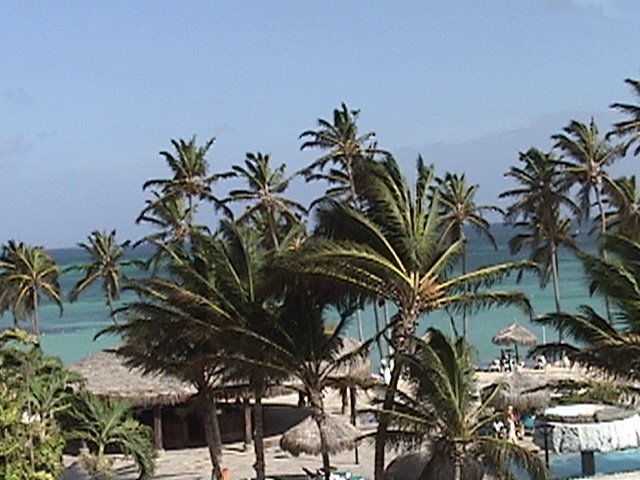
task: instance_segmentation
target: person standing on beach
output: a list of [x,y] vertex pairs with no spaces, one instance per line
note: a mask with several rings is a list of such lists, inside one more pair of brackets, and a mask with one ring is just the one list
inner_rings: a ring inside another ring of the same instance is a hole
[[507,438],[509,441],[514,443],[517,442],[516,419],[516,415],[512,405],[508,405],[506,414],[507,434]]

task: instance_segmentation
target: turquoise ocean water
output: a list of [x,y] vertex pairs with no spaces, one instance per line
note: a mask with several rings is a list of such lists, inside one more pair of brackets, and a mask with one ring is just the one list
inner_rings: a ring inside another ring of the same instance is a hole
[[[80,272],[66,272],[61,277],[61,287],[65,297],[63,313],[61,317],[56,306],[44,302],[40,311],[40,320],[42,332],[42,346],[47,353],[58,355],[68,364],[101,349],[117,345],[118,339],[112,336],[103,336],[94,341],[95,334],[111,322],[101,286],[97,284],[86,290],[74,304],[67,300],[68,293],[80,276]],[[528,318],[515,308],[496,308],[471,315],[469,319],[469,338],[476,348],[479,362],[484,365],[499,354],[499,348],[491,343],[492,335],[513,321],[521,322],[529,327],[539,338],[556,339],[557,333],[530,323]],[[563,309],[573,313],[580,304],[589,303],[603,313],[603,302],[598,298],[590,298],[581,263],[569,252],[562,252],[560,261],[561,299]],[[497,250],[485,239],[471,233],[468,248],[468,266],[471,268],[513,260],[506,243],[513,234],[512,229],[501,225],[494,225],[491,229],[498,244]],[[542,314],[554,309],[553,293],[551,283],[544,289],[540,289],[538,277],[526,275],[518,285],[513,275],[495,289],[518,289],[527,294],[531,301],[536,315]],[[50,252],[62,268],[88,260],[80,249],[57,249]],[[434,326],[447,333],[451,332],[449,317],[441,312],[435,312],[423,317],[420,322],[420,330]],[[365,337],[373,336],[376,328],[372,306],[368,306],[362,314],[363,333]],[[593,250],[594,240],[580,234],[578,238],[584,249]],[[0,328],[10,326],[13,321],[10,314],[6,313],[0,320]],[[357,338],[359,334],[358,323],[355,319],[350,326],[352,336]],[[140,258],[148,255],[148,251],[133,251],[132,256]],[[132,299],[131,294],[124,294],[119,304],[124,304]],[[372,353],[373,361],[377,364],[378,353],[375,347]],[[134,269],[128,269],[127,274],[136,275]]]

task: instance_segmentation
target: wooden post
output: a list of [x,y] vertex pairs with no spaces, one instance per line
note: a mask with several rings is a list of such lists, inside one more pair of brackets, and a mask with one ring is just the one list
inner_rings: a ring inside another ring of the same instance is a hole
[[154,443],[155,447],[159,450],[163,449],[162,423],[162,406],[154,406],[153,411],[153,435]]
[[243,397],[242,404],[243,404],[244,422],[244,450],[247,451],[253,439],[252,411],[250,398],[246,397]]
[[[357,422],[356,398],[356,387],[352,384],[349,388],[350,402],[351,411],[350,412],[350,418],[352,425],[356,426]],[[359,455],[357,442],[354,449],[355,457],[355,464],[359,464]]]

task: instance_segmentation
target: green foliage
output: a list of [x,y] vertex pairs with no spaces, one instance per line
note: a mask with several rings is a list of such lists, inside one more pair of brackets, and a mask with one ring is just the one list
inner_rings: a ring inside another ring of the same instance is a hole
[[568,395],[563,395],[559,400],[559,404],[571,404],[594,403],[614,405],[619,403],[627,391],[624,387],[614,382],[596,382],[582,388],[577,392],[573,392]]
[[579,254],[590,282],[590,293],[606,296],[609,300],[612,307],[611,321],[588,305],[581,305],[577,313],[565,313],[548,314],[535,320],[540,323],[564,329],[576,341],[575,345],[567,344],[555,345],[550,348],[565,350],[577,361],[585,365],[601,369],[614,376],[640,381],[640,243],[621,235],[605,234],[603,248],[608,254],[607,258],[583,253]]
[[80,293],[96,281],[101,280],[107,303],[114,322],[115,318],[113,302],[119,299],[123,277],[122,267],[136,263],[135,261],[125,261],[123,258],[130,242],[117,243],[115,229],[110,232],[96,230],[89,235],[87,243],[81,242],[77,244],[90,257],[90,263],[71,266],[68,270],[80,270],[84,275],[74,286],[69,295],[71,302],[76,301]]
[[0,257],[0,312],[11,310],[15,322],[30,319],[33,334],[39,335],[38,309],[41,295],[45,295],[58,306],[62,315],[62,304],[58,279],[60,271],[58,266],[49,254],[41,246],[31,246],[11,240],[2,246]]
[[[406,365],[409,373],[407,389],[395,392],[392,408],[386,413],[391,416],[393,429],[389,436],[390,443],[410,445],[429,443],[432,455],[421,478],[434,478],[435,473],[476,468],[481,465],[490,472],[498,474],[499,478],[510,479],[515,478],[512,468],[515,464],[527,471],[533,479],[549,479],[549,473],[541,459],[533,452],[521,446],[484,433],[501,414],[494,413],[491,403],[500,391],[500,386],[493,387],[481,404],[474,400],[475,377],[470,346],[462,339],[453,342],[437,330],[431,328],[423,339],[413,338],[415,348],[414,353],[397,355],[397,361]],[[454,478],[450,472],[447,478]]]
[[62,472],[62,453],[66,443],[58,419],[70,408],[70,394],[68,388],[74,377],[63,368],[60,360],[44,355],[34,342],[35,338],[19,330],[7,330],[0,334],[0,421],[0,477],[11,480],[51,480],[59,478]]
[[77,398],[77,402],[69,413],[75,422],[74,429],[67,434],[69,438],[85,441],[90,451],[82,456],[83,465],[94,478],[103,478],[108,475],[111,464],[105,455],[107,447],[114,447],[133,458],[137,465],[140,473],[140,480],[151,480],[154,470],[154,464],[155,452],[150,429],[142,425],[132,417],[131,409],[128,403],[120,400],[103,400],[87,392],[82,392]]

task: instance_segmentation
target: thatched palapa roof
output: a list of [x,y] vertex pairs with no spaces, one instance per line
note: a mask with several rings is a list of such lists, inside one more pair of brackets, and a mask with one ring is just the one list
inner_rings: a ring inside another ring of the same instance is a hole
[[[368,350],[362,355],[355,355],[351,362],[342,365],[331,373],[331,377],[336,381],[345,385],[357,385],[365,388],[371,385],[374,380],[371,374],[371,363],[368,354]],[[346,337],[342,339],[342,347],[338,353],[337,358],[352,354],[363,346],[363,342],[350,337]]]
[[528,375],[516,371],[505,376],[500,383],[505,384],[506,389],[500,393],[497,401],[498,407],[505,408],[510,405],[520,412],[534,410],[548,406],[551,400],[551,392],[545,377],[538,375]]
[[102,351],[91,355],[70,366],[71,370],[83,376],[87,381],[86,388],[95,395],[106,397],[115,397],[128,400],[133,406],[142,407],[174,405],[185,401],[196,393],[195,388],[173,376],[148,374],[137,368],[130,368],[124,364],[123,358],[114,353]]
[[[302,453],[313,455],[318,455],[321,451],[321,447],[319,429],[314,419],[310,416],[290,429],[281,436],[280,443],[280,447],[296,456]],[[355,447],[356,440],[361,434],[360,430],[354,426],[350,424],[346,418],[335,415],[326,415],[326,420],[327,424],[326,429],[327,433],[326,437],[328,453],[332,454],[351,449]]]
[[495,344],[502,345],[517,345],[529,347],[534,347],[537,343],[537,337],[532,332],[522,325],[514,322],[510,325],[496,334],[491,341]]

